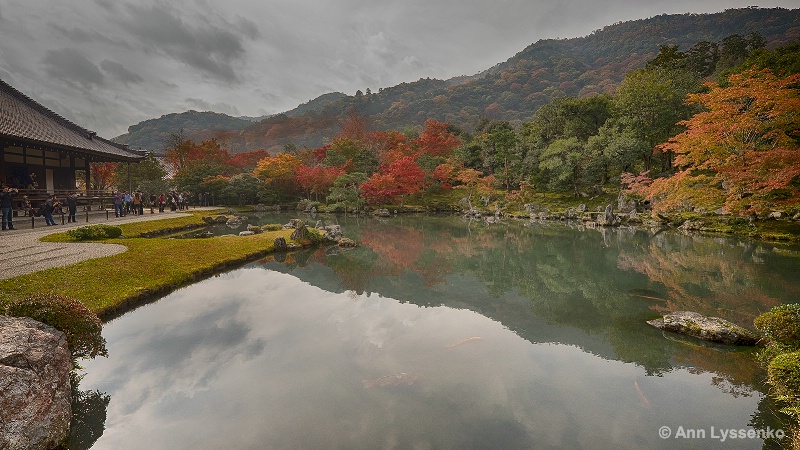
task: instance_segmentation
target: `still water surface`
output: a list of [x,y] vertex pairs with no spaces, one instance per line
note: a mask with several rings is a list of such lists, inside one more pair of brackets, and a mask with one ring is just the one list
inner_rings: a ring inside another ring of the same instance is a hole
[[[362,244],[356,249],[323,248],[269,258],[189,286],[104,325],[110,358],[84,362],[86,375],[79,388],[109,395],[104,431],[93,449],[257,448],[504,448],[602,449],[607,448],[763,448],[764,439],[721,439],[725,430],[780,429],[775,406],[764,397],[763,374],[753,362],[751,350],[710,345],[664,333],[643,323],[668,311],[692,310],[751,326],[754,316],[778,304],[796,301],[800,292],[798,248],[737,240],[629,230],[588,230],[576,226],[510,221],[489,226],[453,218],[399,217],[386,220],[339,218],[346,234]],[[703,432],[705,439],[681,439],[674,435]],[[285,223],[289,217],[262,217],[262,223]],[[660,437],[667,426],[671,437]]]

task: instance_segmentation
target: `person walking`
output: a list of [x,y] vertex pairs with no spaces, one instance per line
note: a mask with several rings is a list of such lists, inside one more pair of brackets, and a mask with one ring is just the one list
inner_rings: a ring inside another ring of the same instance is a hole
[[158,198],[158,203],[159,213],[163,213],[164,212],[165,204],[165,198],[163,193],[162,192]]
[[13,230],[13,193],[19,193],[16,188],[11,188],[4,184],[0,196],[0,208],[2,211],[2,230]]

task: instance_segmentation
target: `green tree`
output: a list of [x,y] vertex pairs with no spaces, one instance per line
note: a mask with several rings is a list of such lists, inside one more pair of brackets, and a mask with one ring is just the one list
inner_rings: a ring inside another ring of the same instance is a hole
[[166,175],[166,171],[164,167],[153,152],[149,152],[143,160],[137,163],[127,164],[120,164],[114,174],[115,184],[121,188],[127,190],[129,186],[133,190],[138,190],[146,194],[153,193],[160,193],[168,190],[168,184],[164,179]]
[[328,203],[332,203],[334,207],[337,204],[341,205],[345,210],[359,210],[364,204],[361,194],[360,186],[369,178],[364,172],[352,172],[341,175],[335,180],[333,185],[327,198]]
[[[688,119],[698,108],[693,105],[687,105],[684,100],[688,94],[698,92],[701,88],[699,76],[683,69],[671,70],[656,68],[639,70],[628,74],[619,88],[614,104],[615,110],[614,118],[621,125],[620,130],[647,144],[649,150],[642,160],[643,170],[650,170],[654,164],[654,148],[679,132],[683,129],[677,122]],[[661,169],[667,171],[672,169],[672,153],[659,153]],[[637,144],[636,151],[640,150]]]
[[263,182],[249,173],[241,173],[232,176],[225,187],[222,188],[222,194],[227,203],[231,203],[240,205],[249,204],[255,204],[262,200],[265,196],[263,191],[267,188]]
[[603,165],[598,163],[602,156],[592,152],[576,137],[571,137],[557,140],[550,144],[541,156],[540,169],[546,173],[548,181],[548,188],[555,190],[572,190],[577,196],[584,187],[599,183],[598,175]]
[[516,169],[521,167],[521,162],[524,157],[518,150],[516,132],[508,121],[494,121],[492,122],[485,122],[479,131],[483,131],[476,138],[482,149],[482,157],[484,168],[495,175],[500,182],[509,190],[521,181],[521,173]]

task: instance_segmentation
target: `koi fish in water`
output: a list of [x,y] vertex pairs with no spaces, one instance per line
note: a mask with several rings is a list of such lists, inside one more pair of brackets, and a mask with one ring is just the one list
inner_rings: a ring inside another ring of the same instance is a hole
[[483,338],[479,336],[475,336],[463,340],[453,344],[448,345],[444,348],[453,348],[468,344],[476,343],[477,342],[483,340]]
[[639,385],[637,380],[634,381],[634,386],[636,393],[641,405],[647,409],[651,409],[652,407],[652,403],[647,398],[644,394]]
[[421,380],[422,379],[422,375],[418,373],[399,373],[397,374],[384,376],[370,380],[362,380],[362,384],[365,389],[376,387],[381,387],[403,385],[411,385]]

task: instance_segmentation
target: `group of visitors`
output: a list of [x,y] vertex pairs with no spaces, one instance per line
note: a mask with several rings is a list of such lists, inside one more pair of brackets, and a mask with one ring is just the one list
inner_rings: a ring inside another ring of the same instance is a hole
[[56,198],[55,194],[50,194],[46,200],[40,205],[39,210],[35,212],[31,211],[31,215],[44,216],[47,226],[56,225],[53,215],[53,213],[63,215],[64,213],[63,207],[66,207],[67,223],[76,223],[77,201],[77,193],[68,193],[63,201]]
[[144,195],[139,191],[135,191],[131,194],[126,191],[119,191],[114,194],[115,217],[123,217],[129,214],[140,215],[144,214],[143,208],[144,206]]
[[[31,209],[31,204],[27,196],[23,196],[25,211],[32,216],[43,216],[48,226],[56,225],[53,215],[55,213],[63,214],[62,206],[67,208],[67,222],[76,222],[77,202],[77,193],[69,193],[62,202],[58,200],[54,194],[49,194],[46,200],[40,204],[38,210]],[[18,189],[3,185],[0,195],[0,209],[2,212],[2,230],[14,230],[13,222],[14,208],[14,196],[19,193]]]
[[168,206],[172,211],[188,209],[188,204],[189,194],[172,191],[158,195],[153,193],[146,199],[145,195],[138,191],[131,194],[124,191],[114,193],[115,217],[122,217],[128,214],[132,213],[136,215],[140,214],[144,214],[144,204],[149,202],[150,212],[153,213],[157,205],[159,212],[163,213]]
[[[172,211],[188,209],[190,194],[172,191],[158,195],[152,194],[147,198],[142,192],[137,190],[132,193],[124,191],[118,191],[113,194],[115,217],[123,217],[128,214],[140,215],[144,214],[144,205],[149,204],[151,214],[157,205],[159,212],[164,212],[167,207]],[[25,206],[23,210],[31,216],[43,216],[48,226],[56,225],[53,214],[63,214],[66,207],[67,223],[76,222],[77,202],[77,193],[69,193],[63,200],[59,200],[54,194],[49,194],[44,202],[40,203],[38,209],[33,208],[27,196],[22,196]],[[13,213],[15,202],[15,196],[19,193],[18,189],[3,184],[0,196],[0,209],[2,213],[2,230],[13,230]]]

